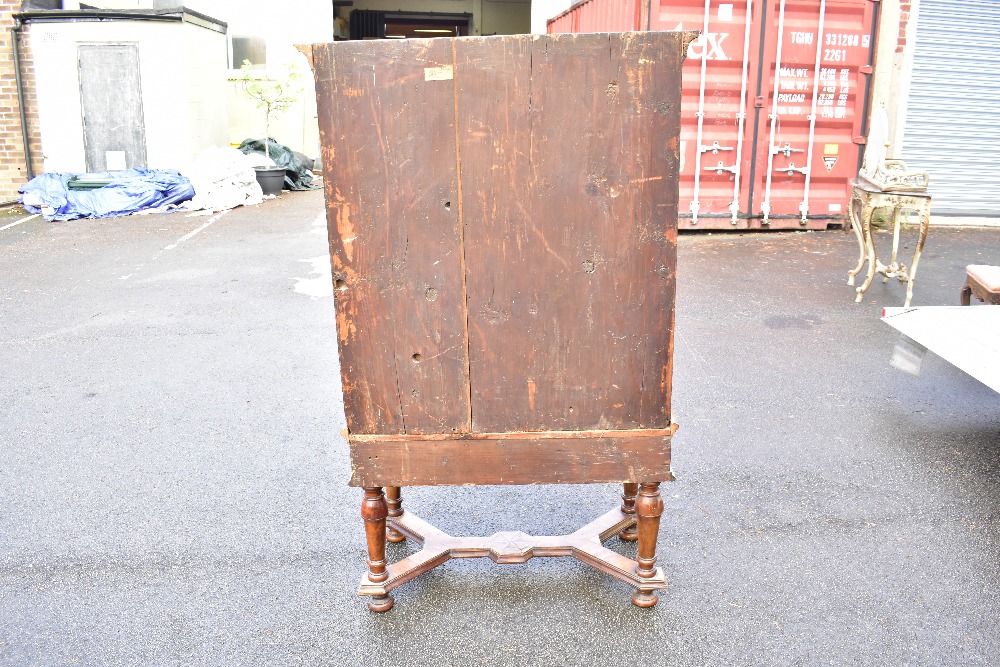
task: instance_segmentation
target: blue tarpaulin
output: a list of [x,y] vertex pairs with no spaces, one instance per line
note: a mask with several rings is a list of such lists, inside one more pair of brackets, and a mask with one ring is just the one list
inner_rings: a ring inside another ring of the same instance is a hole
[[161,208],[191,199],[195,193],[190,180],[174,170],[152,170],[141,168],[132,168],[122,171],[86,175],[90,178],[103,178],[112,179],[108,185],[92,190],[71,190],[67,183],[76,175],[69,173],[47,173],[36,177],[20,189],[22,206],[31,213],[42,213],[46,221],[60,221],[81,218],[101,218],[125,215],[149,208]]

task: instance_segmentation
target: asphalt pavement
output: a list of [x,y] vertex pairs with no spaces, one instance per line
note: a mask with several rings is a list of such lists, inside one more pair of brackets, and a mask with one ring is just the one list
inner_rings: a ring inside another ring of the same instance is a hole
[[[354,592],[366,562],[359,489],[350,489],[322,196],[316,192],[297,192],[218,216],[155,215],[51,224],[13,211],[0,220],[0,665],[942,665],[996,665],[1000,646],[1000,396],[931,353],[919,378],[902,374],[887,363],[898,334],[878,319],[883,306],[903,305],[904,286],[876,282],[859,305],[845,279],[858,254],[850,232],[683,235],[679,244],[674,410],[681,428],[674,441],[675,482],[664,485],[666,507],[658,550],[671,586],[652,610],[635,608],[628,587],[572,559],[535,559],[520,567],[479,560],[453,561],[395,590],[396,607],[374,615]],[[616,486],[418,488],[404,490],[404,505],[452,534],[567,533],[618,504]],[[917,279],[913,305],[957,305],[966,263],[1000,263],[1000,229],[932,229]],[[415,549],[390,544],[390,560]],[[608,544],[634,556],[634,545]]]

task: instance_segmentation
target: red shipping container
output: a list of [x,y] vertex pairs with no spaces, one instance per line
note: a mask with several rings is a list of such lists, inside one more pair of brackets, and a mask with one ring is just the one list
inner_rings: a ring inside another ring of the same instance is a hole
[[587,0],[548,22],[548,32],[591,32],[639,29],[703,31],[701,36],[690,45],[683,71],[680,196],[681,228],[819,228],[845,223],[850,193],[850,181],[856,174],[866,131],[869,78],[875,50],[876,3],[863,0],[633,0]]
[[609,2],[593,2],[587,0],[575,4],[568,10],[548,21],[547,33],[614,32],[638,31],[648,29],[645,11],[649,8],[649,0],[621,0]]

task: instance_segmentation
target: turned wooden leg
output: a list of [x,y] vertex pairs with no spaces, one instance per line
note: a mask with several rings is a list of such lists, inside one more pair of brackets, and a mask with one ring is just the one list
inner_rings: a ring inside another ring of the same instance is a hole
[[[654,576],[656,571],[656,557],[655,552],[660,520],[663,510],[663,502],[659,490],[660,482],[642,483],[635,509],[637,518],[638,546],[637,564],[635,571],[638,578],[650,578]],[[632,597],[633,603],[640,607],[652,607],[658,602],[656,591],[645,591],[637,590]]]
[[[395,518],[403,515],[400,487],[386,487],[387,514],[388,518]],[[397,543],[405,541],[406,537],[389,524],[387,528],[387,541]]]
[[[388,512],[385,496],[381,487],[365,487],[364,492],[364,499],[362,505],[362,517],[365,523],[367,541],[369,570],[368,577],[369,581],[376,583],[384,581],[389,577],[386,571],[386,519]],[[381,596],[371,596],[368,605],[371,610],[377,612],[383,612],[389,610],[393,605],[394,601],[391,595],[386,594]]]
[[971,303],[972,289],[970,285],[966,283],[961,292],[960,303],[963,306],[969,306]]
[[[621,510],[623,514],[630,515],[635,515],[635,507],[639,484],[635,483],[624,483],[623,486]],[[634,524],[619,533],[619,539],[626,541],[636,541],[638,538],[638,527]]]

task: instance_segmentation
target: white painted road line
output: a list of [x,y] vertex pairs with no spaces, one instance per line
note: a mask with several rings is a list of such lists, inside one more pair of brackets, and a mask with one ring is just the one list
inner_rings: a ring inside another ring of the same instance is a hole
[[226,211],[224,211],[209,219],[208,221],[194,230],[183,236],[174,243],[165,247],[164,251],[175,249],[180,244],[190,239],[211,225],[224,215]]
[[0,226],[0,231],[2,231],[20,224],[31,220],[40,216],[40,214],[35,214],[21,219],[3,226]]

